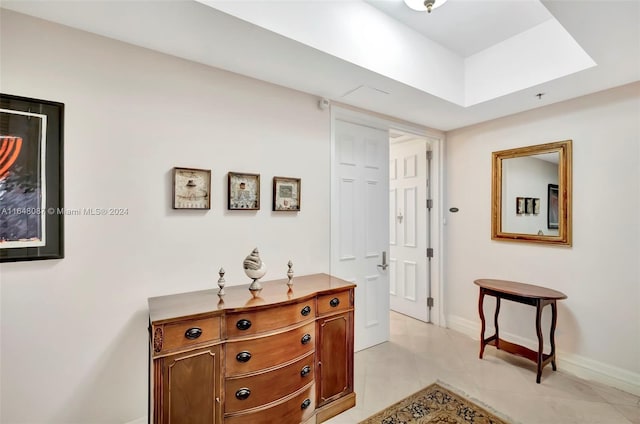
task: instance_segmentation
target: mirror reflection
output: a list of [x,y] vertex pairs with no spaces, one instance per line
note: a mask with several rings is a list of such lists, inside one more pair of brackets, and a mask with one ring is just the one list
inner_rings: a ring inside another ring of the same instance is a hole
[[[558,235],[558,212],[557,191],[559,179],[558,169],[559,153],[558,152],[510,158],[502,161],[502,231],[510,233],[517,233],[537,235]],[[550,198],[550,191],[556,194]]]
[[493,152],[492,215],[492,240],[502,240],[571,245],[571,140]]

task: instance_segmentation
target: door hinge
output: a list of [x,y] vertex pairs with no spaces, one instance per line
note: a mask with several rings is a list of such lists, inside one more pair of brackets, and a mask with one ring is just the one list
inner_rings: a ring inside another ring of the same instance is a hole
[[426,156],[427,160],[431,160],[432,158],[432,152],[431,150],[427,150],[426,152]]
[[427,199],[426,202],[426,206],[429,210],[430,209],[433,207],[433,200],[431,199]]
[[434,249],[432,248],[427,248],[427,250],[426,254],[427,258],[433,258],[434,254]]
[[428,297],[427,300],[427,306],[430,308],[434,306],[434,298],[432,297]]

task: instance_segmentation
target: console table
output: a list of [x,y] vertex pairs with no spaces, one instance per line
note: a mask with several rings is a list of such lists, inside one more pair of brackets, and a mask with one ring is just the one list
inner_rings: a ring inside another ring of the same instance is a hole
[[[482,359],[484,351],[486,345],[491,345],[501,350],[529,359],[537,364],[537,375],[536,382],[540,384],[542,369],[549,363],[553,364],[551,369],[556,370],[555,355],[555,331],[557,319],[557,309],[556,300],[567,299],[566,295],[556,290],[534,285],[502,280],[488,279],[478,279],[473,282],[480,287],[478,307],[481,323],[480,346],[479,358]],[[520,345],[509,342],[499,338],[498,318],[501,299],[505,299],[520,303],[536,306],[536,330],[538,341],[538,348],[537,352]],[[495,334],[485,339],[485,320],[483,308],[484,295],[494,296],[496,300],[496,306],[494,318]],[[551,305],[552,315],[550,334],[550,342],[551,350],[549,354],[543,354],[543,337],[541,329],[541,321],[542,311],[545,305]]]

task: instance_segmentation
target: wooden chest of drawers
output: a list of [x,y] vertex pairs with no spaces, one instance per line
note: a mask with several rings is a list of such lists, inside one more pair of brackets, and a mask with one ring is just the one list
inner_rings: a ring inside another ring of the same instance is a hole
[[253,298],[245,285],[224,288],[227,294],[220,300],[215,289],[153,298],[149,298],[150,320],[150,423],[232,423],[253,424],[277,422],[283,424],[320,423],[355,405],[355,394],[353,390],[353,306],[354,284],[322,273],[308,276],[295,277],[293,289],[289,291],[285,280],[265,282],[258,298]]

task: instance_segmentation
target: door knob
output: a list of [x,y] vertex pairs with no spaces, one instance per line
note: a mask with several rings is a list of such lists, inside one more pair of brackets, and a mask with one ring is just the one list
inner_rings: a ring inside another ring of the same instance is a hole
[[386,251],[383,251],[382,254],[382,264],[378,264],[377,267],[381,268],[384,270],[386,270],[389,265],[387,263],[386,256]]

